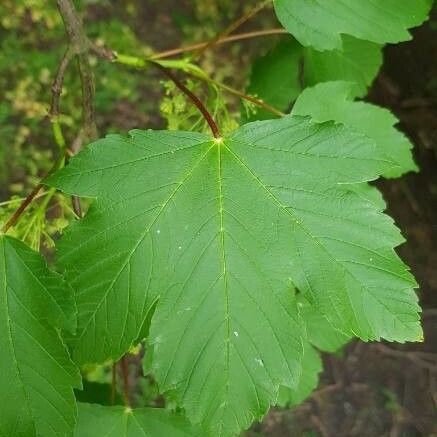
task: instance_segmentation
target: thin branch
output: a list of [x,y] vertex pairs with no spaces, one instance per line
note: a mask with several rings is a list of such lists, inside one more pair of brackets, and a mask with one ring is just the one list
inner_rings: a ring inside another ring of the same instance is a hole
[[[184,70],[185,74],[208,83],[213,84],[223,89],[264,109],[278,116],[283,116],[284,113],[261,100],[249,95],[247,95],[242,92],[220,82],[218,82],[204,74],[195,74],[194,71],[188,71]],[[150,63],[156,66],[160,65],[161,68],[166,68],[150,58],[140,58],[133,56],[121,54],[116,54],[115,52],[115,59],[112,61],[135,68],[142,69],[146,68]]]
[[[23,198],[14,198],[6,201],[0,202],[0,207],[5,206],[12,204],[21,202],[25,200],[25,197],[21,197]],[[38,199],[47,195],[49,191],[43,191],[43,192],[34,197],[34,200]]]
[[[287,33],[286,29],[280,28],[273,28],[275,29],[270,29],[248,32],[243,33],[229,36],[218,39],[215,44],[217,45],[249,39],[257,37],[273,35],[278,35]],[[161,59],[204,48],[207,47],[210,42],[202,42],[186,46],[168,50],[153,54],[150,58],[154,60]]]
[[99,58],[106,59],[110,61],[114,61],[116,57],[116,56],[115,52],[110,49],[109,48],[100,46],[89,40],[88,42],[89,48],[89,50],[99,57]]
[[60,62],[56,75],[51,88],[52,93],[52,97],[51,104],[49,112],[50,118],[54,119],[53,118],[58,116],[60,111],[60,98],[61,94],[66,71],[71,61],[74,56],[74,52],[70,46],[69,46]]
[[196,106],[203,116],[208,124],[215,138],[220,138],[221,136],[219,129],[211,114],[201,100],[179,80],[170,70],[160,64],[156,62],[151,62],[153,65],[166,75],[169,79],[173,81],[176,86],[188,97],[189,97],[193,104]]
[[8,230],[16,224],[21,216],[27,208],[37,195],[43,186],[40,182],[39,184],[35,186],[31,192],[22,202],[17,210],[13,214],[9,219],[3,226],[1,230],[2,233],[7,233]]
[[86,54],[80,54],[77,56],[82,88],[82,111],[83,125],[86,138],[91,141],[95,140],[98,136],[97,127],[95,121],[95,112],[94,103],[95,91],[93,74],[88,55]]
[[[93,74],[89,58],[89,50],[97,51],[102,55],[107,55],[106,49],[95,46],[86,35],[83,28],[83,24],[76,10],[72,0],[57,0],[58,8],[62,17],[69,41],[69,47],[66,53],[72,52],[77,58],[82,90],[82,120],[84,133],[87,140],[92,141],[98,137],[98,132],[95,120],[95,111],[94,104],[95,90]],[[72,201],[73,209],[78,217],[82,217],[82,211],[79,198],[72,195]],[[57,101],[59,101],[60,91],[57,95]],[[61,77],[61,89],[62,87],[63,74]]]
[[[105,49],[101,49],[92,44],[86,35],[83,28],[82,22],[73,4],[72,0],[57,0],[58,8],[64,23],[69,42],[68,46],[60,62],[51,88],[52,92],[52,97],[49,112],[49,116],[53,124],[53,130],[56,141],[61,150],[60,156],[56,161],[46,177],[58,169],[64,161],[64,156],[67,150],[58,119],[60,111],[60,99],[66,72],[73,58],[76,56],[78,61],[82,87],[82,98],[83,106],[82,110],[83,118],[84,130],[87,137],[92,140],[97,138],[97,131],[94,119],[94,83],[92,71],[88,55],[89,50],[98,51],[110,58]],[[31,192],[22,202],[19,207],[5,224],[1,231],[5,233],[16,224],[26,209],[35,198],[43,186],[42,181],[35,186]],[[81,216],[81,211],[79,199],[72,197],[73,209],[78,216]]]
[[89,47],[89,41],[84,31],[82,21],[79,16],[73,3],[72,0],[57,0],[57,3],[59,11],[63,20],[65,29],[70,43],[74,49],[76,54],[81,53],[88,51]]
[[28,196],[26,196],[17,209],[3,226],[0,233],[7,233],[10,228],[16,225],[18,221],[27,208],[37,196],[43,186],[43,181],[49,176],[59,169],[64,161],[64,154],[61,152],[58,158],[50,170],[47,174],[33,189]]
[[271,3],[272,0],[264,0],[234,22],[229,25],[223,32],[219,33],[216,37],[209,41],[206,45],[199,49],[196,55],[200,56],[207,50],[212,47],[216,45],[218,41],[224,38],[229,35],[250,19],[256,15],[260,11],[264,8]]
[[[416,351],[402,351],[394,349],[381,343],[373,345],[377,350],[384,354],[395,358],[399,358],[408,359],[420,367],[428,370],[435,373],[437,372],[437,364],[434,359],[433,362],[428,361],[429,357],[424,355],[424,352]],[[431,354],[434,358],[436,354]]]
[[98,136],[95,122],[94,111],[94,83],[93,74],[89,59],[89,51],[98,49],[91,43],[84,30],[82,22],[76,10],[72,0],[57,0],[58,8],[64,23],[69,42],[69,48],[66,53],[72,52],[77,58],[81,81],[82,89],[82,115],[85,134],[89,140],[94,140]]

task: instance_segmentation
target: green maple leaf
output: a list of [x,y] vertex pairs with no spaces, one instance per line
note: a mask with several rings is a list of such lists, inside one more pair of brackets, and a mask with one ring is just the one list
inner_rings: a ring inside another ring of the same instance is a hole
[[[320,82],[340,80],[354,82],[353,89],[354,96],[364,96],[382,64],[382,58],[381,47],[374,43],[361,40],[345,35],[343,39],[343,50],[336,50],[320,52],[310,47],[304,47],[291,37],[286,38],[253,63],[247,93],[256,96],[276,108],[284,112],[288,112],[291,105],[305,87],[312,86]],[[252,121],[273,118],[267,110],[257,108],[256,112],[248,117],[243,114],[243,118]]]
[[391,112],[386,109],[365,102],[353,101],[353,84],[349,82],[337,81],[318,84],[314,87],[304,90],[295,103],[292,113],[298,115],[308,115],[318,122],[323,122],[332,120],[347,125],[368,136],[374,140],[381,152],[386,154],[397,166],[383,173],[384,177],[398,177],[409,171],[418,171],[411,154],[412,144],[403,134],[394,127],[399,121]]
[[72,436],[76,417],[76,405],[72,388],[81,386],[79,371],[70,359],[56,327],[71,329],[75,326],[75,310],[73,296],[70,289],[64,284],[60,276],[48,270],[42,257],[16,239],[0,235],[0,348],[1,352],[0,369],[0,399],[1,405],[0,436]]
[[78,403],[79,414],[75,437],[98,437],[102,436],[109,437],[200,437],[204,435],[197,427],[190,425],[188,421],[181,416],[162,409],[152,408],[145,408],[133,409],[118,406],[110,407],[93,404]]
[[376,2],[372,0],[365,0],[345,2],[341,0],[321,0],[317,1],[301,0],[274,0],[275,9],[279,20],[286,29],[297,38],[299,42],[305,46],[312,46],[319,50],[341,49],[342,45],[341,34],[347,34],[362,39],[382,44],[389,43],[394,43],[411,39],[408,29],[422,24],[427,18],[432,4],[432,0],[387,0]]
[[132,131],[129,139],[114,134],[91,145],[47,183],[72,194],[97,198],[84,220],[73,225],[59,243],[59,258],[76,292],[78,311],[78,333],[72,344],[74,358],[81,363],[122,356],[142,330],[158,297],[148,340],[153,351],[152,368],[162,391],[172,392],[193,423],[201,422],[215,435],[233,435],[264,414],[276,400],[279,386],[293,387],[299,381],[304,336],[294,292],[296,286],[327,318],[332,326],[347,335],[357,335],[363,339],[416,340],[421,338],[417,300],[413,288],[416,282],[392,249],[404,240],[389,218],[380,212],[381,203],[373,188],[354,188],[396,165],[380,153],[374,143],[368,138],[331,123],[318,125],[303,117],[290,117],[245,125],[226,138],[215,140],[206,135],[186,132]]
[[309,47],[303,47],[303,77],[305,86],[312,86],[322,82],[340,80],[353,82],[351,93],[356,97],[361,97],[367,94],[367,90],[372,83],[378,73],[383,61],[382,52],[382,47],[375,43],[355,38],[347,35],[342,35],[342,50],[334,50],[321,52]]

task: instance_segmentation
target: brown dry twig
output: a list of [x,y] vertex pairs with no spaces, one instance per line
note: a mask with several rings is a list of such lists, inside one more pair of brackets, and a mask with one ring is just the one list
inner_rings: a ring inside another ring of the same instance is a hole
[[60,63],[52,88],[52,103],[50,113],[51,118],[59,116],[59,102],[62,91],[62,86],[64,81],[65,73],[72,59],[76,57],[79,70],[82,88],[82,110],[83,126],[84,132],[88,140],[93,140],[97,138],[97,129],[94,114],[94,96],[95,92],[93,74],[89,57],[90,52],[109,53],[104,49],[99,49],[92,43],[85,33],[82,22],[76,10],[72,0],[57,0],[58,9],[63,20],[68,39],[68,47],[64,56]]
[[381,343],[382,344],[375,344],[374,347],[380,352],[388,356],[395,358],[400,358],[407,359],[411,361],[418,366],[431,372],[437,373],[437,354],[418,351],[403,351],[394,349],[385,345]]
[[[215,45],[220,45],[232,42],[240,41],[253,38],[265,36],[276,35],[280,35],[288,33],[285,29],[281,28],[274,28],[272,29],[266,29],[242,33],[237,34],[219,38],[215,43]],[[156,60],[166,58],[177,55],[205,48],[211,43],[209,42],[201,42],[194,44],[171,49],[156,53],[151,56],[151,59]]]
[[[86,139],[90,141],[95,140],[98,136],[97,126],[95,120],[94,99],[95,91],[93,74],[90,62],[89,55],[90,51],[96,51],[96,47],[89,39],[85,33],[82,22],[76,10],[72,0],[57,0],[58,9],[63,20],[68,39],[68,46],[64,56],[60,62],[52,87],[52,100],[49,113],[50,120],[54,121],[59,117],[60,111],[60,100],[66,71],[70,64],[73,58],[76,58],[80,76],[82,91],[82,115],[83,133]],[[75,213],[78,217],[82,217],[82,211],[79,198],[72,196],[72,206]]]
[[204,52],[210,48],[214,47],[219,41],[225,38],[257,14],[263,9],[273,2],[270,0],[265,0],[260,3],[251,9],[245,14],[241,17],[232,23],[222,32],[217,35],[212,39],[200,48],[196,54],[197,56],[201,56]]

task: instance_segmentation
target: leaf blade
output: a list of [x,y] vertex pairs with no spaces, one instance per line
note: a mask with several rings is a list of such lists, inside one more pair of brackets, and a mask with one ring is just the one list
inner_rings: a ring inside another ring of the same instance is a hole
[[[382,63],[382,47],[376,44],[344,35],[342,39],[344,45],[343,50],[333,50],[320,52],[310,47],[302,47],[297,41],[290,37],[283,39],[263,56],[255,60],[252,66],[248,86],[246,92],[259,98],[274,107],[285,113],[289,112],[291,105],[298,97],[301,91],[307,87],[313,86],[320,82],[337,81],[347,81],[354,82],[352,93],[357,97],[364,96],[377,74]],[[254,108],[252,112],[242,108],[242,122],[271,119],[273,114],[261,108]]]
[[409,140],[399,131],[394,127],[399,121],[391,112],[383,108],[362,101],[352,101],[353,86],[350,82],[336,81],[316,85],[303,91],[296,101],[292,112],[297,115],[310,116],[316,121],[320,122],[331,121],[339,122],[351,127],[373,139],[382,153],[386,154],[397,165],[382,174],[389,178],[399,177],[403,174],[410,171],[417,171],[418,169],[412,158],[411,150],[413,146]]
[[[193,423],[201,423],[215,435],[234,435],[264,414],[275,401],[280,386],[294,387],[299,381],[305,335],[294,292],[296,286],[328,320],[333,327],[346,335],[357,335],[364,339],[417,340],[421,333],[413,278],[392,249],[404,240],[388,217],[382,214],[383,203],[375,190],[362,184],[376,178],[393,166],[393,162],[382,154],[369,138],[332,123],[316,124],[306,118],[291,116],[282,119],[248,124],[222,140],[199,141],[188,150],[181,150],[149,163],[140,158],[117,175],[108,160],[107,170],[101,171],[96,203],[89,216],[72,228],[68,241],[81,241],[84,235],[105,235],[76,249],[73,257],[61,253],[68,271],[81,266],[81,259],[100,252],[112,262],[117,247],[104,251],[113,239],[125,245],[128,253],[138,240],[138,235],[147,235],[148,246],[139,253],[135,268],[114,294],[114,301],[125,299],[128,281],[137,281],[137,297],[144,299],[147,294],[159,299],[152,320],[148,340],[151,351],[151,367],[162,391],[172,394]],[[86,152],[72,169],[67,166],[51,184],[69,189],[82,179],[85,193],[94,181],[88,174],[95,166],[95,157],[107,152],[104,141],[91,154]],[[103,328],[87,347],[86,357],[99,360],[120,354],[125,346],[111,345],[97,352],[90,346],[109,337]],[[123,326],[124,320],[119,311],[109,309],[106,329]],[[149,133],[149,149],[158,152],[165,133]],[[79,314],[86,306],[80,306],[80,296],[89,290],[81,286],[87,282],[73,283],[78,299]],[[156,204],[162,209],[159,215],[134,221]],[[186,133],[168,133],[167,141],[177,150],[178,137]],[[167,201],[170,188],[153,190],[164,182],[178,191]],[[103,271],[107,282],[112,281],[115,265]],[[126,339],[132,341],[138,337],[137,329],[126,332]],[[88,301],[88,310],[93,310],[95,303]],[[120,219],[129,225],[119,227]],[[137,314],[146,315],[141,307]]]
[[153,408],[140,408],[132,410],[128,408],[115,406],[111,407],[94,404],[79,403],[79,417],[75,437],[92,437],[96,436],[117,437],[159,437],[164,435],[170,437],[199,437],[204,434],[196,426],[191,426],[183,416],[175,414],[163,409]]
[[341,34],[347,34],[362,39],[382,44],[389,43],[394,43],[411,39],[408,29],[422,24],[427,17],[432,4],[432,0],[411,0],[400,3],[395,0],[387,0],[381,4],[377,4],[369,0],[351,3],[346,6],[341,0],[325,0],[318,2],[308,2],[304,0],[274,0],[275,10],[279,20],[287,30],[291,33],[305,46],[312,46],[319,50],[327,50],[338,49],[342,48]]
[[0,365],[1,381],[0,399],[2,403],[2,419],[0,423],[0,434],[5,435],[53,436],[64,435],[72,435],[76,417],[76,408],[73,391],[73,387],[81,387],[79,371],[73,364],[55,326],[71,327],[71,322],[74,311],[73,301],[60,277],[48,270],[42,258],[19,241],[5,236],[0,236],[0,299],[1,305],[0,320],[2,359]]

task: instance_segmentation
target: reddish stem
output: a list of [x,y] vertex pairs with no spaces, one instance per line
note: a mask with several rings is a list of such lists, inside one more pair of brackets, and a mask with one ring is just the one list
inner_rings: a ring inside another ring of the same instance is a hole
[[176,86],[186,95],[199,110],[205,119],[209,126],[215,138],[220,138],[221,136],[219,129],[217,125],[212,116],[203,103],[200,99],[179,80],[170,70],[160,64],[156,62],[152,62],[154,66],[166,75],[169,79],[173,81]]
[[29,195],[24,199],[17,210],[13,214],[10,218],[4,225],[2,228],[2,233],[6,233],[11,227],[15,225],[20,217],[39,192],[43,185],[40,183],[36,185]]

